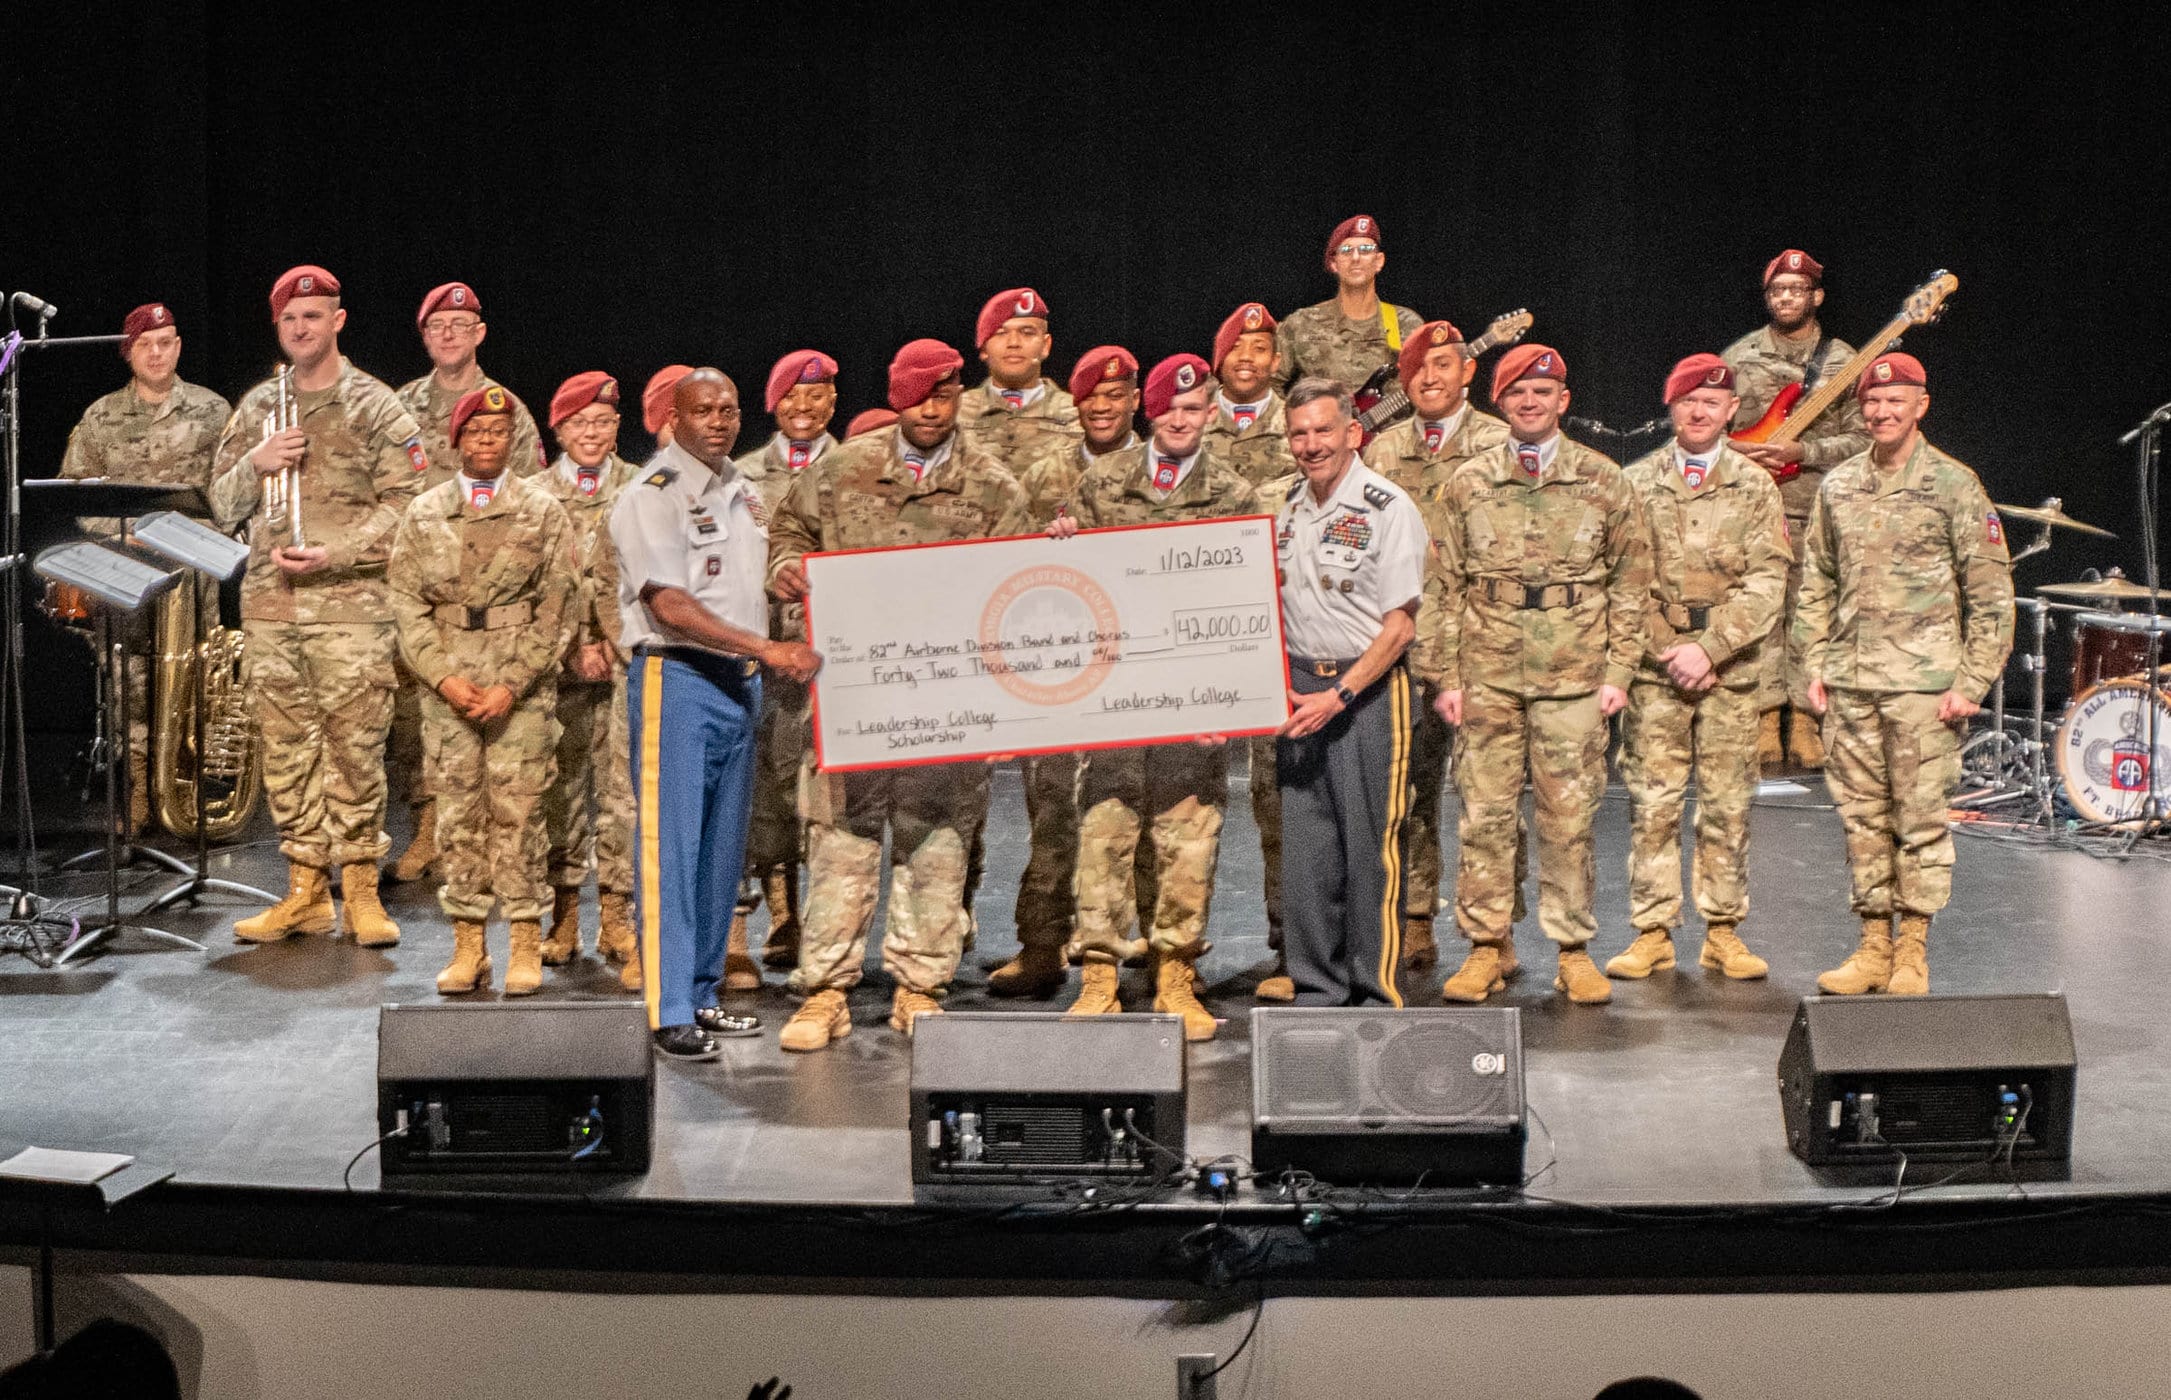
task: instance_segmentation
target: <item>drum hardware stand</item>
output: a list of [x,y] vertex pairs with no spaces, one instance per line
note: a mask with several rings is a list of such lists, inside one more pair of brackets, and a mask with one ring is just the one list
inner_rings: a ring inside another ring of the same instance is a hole
[[[2156,624],[2159,614],[2159,518],[2161,437],[2164,424],[2171,419],[2171,402],[2157,408],[2118,440],[2120,445],[2135,445],[2139,501],[2145,526],[2141,538],[2149,623],[2142,683],[2144,699],[2150,699],[2161,681],[2161,640]],[[2159,743],[2158,705],[2146,702],[2146,793],[2126,842],[2128,849],[2142,837],[2156,834],[2165,828],[2167,811],[2155,765]]]
[[[1986,808],[2018,799],[2026,800],[2026,820],[2031,824],[2049,825],[2052,814],[2052,792],[2044,744],[2046,652],[2049,606],[2040,599],[2015,599],[2015,608],[2031,614],[2033,635],[2032,647],[2020,657],[2021,667],[2030,677],[2030,705],[2027,738],[2023,739],[2008,731],[2004,679],[2002,672],[1991,691],[1991,726],[1968,741],[1962,752],[1963,765],[1972,764],[1990,786],[1988,790],[1967,793],[1952,801],[1955,808]],[[2018,558],[2047,547],[2047,538],[2039,540]]]

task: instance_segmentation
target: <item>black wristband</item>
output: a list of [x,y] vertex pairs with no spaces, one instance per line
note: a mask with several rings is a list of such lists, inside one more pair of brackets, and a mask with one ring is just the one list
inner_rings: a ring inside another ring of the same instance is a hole
[[1338,683],[1333,689],[1334,693],[1346,708],[1354,705],[1356,694],[1349,689],[1345,684]]

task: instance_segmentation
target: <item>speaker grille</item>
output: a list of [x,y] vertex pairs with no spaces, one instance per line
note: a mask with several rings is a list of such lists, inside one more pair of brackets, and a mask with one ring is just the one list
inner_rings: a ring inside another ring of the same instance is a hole
[[1256,1058],[1255,1115],[1277,1123],[1343,1123],[1406,1132],[1424,1125],[1520,1122],[1521,1072],[1514,1029],[1498,1015],[1455,1011],[1377,1014],[1352,1008],[1310,1012],[1288,1011],[1255,1015]]
[[1267,1044],[1269,1101],[1273,1112],[1280,1117],[1336,1117],[1356,1115],[1360,1109],[1357,1045],[1352,1036],[1340,1028],[1307,1028],[1276,1031]]
[[1461,1025],[1429,1023],[1391,1030],[1391,1037],[1379,1055],[1376,1088],[1388,1107],[1397,1113],[1428,1119],[1485,1118],[1513,1112],[1505,1074],[1480,1075],[1472,1069],[1477,1056],[1499,1053],[1491,1042]]

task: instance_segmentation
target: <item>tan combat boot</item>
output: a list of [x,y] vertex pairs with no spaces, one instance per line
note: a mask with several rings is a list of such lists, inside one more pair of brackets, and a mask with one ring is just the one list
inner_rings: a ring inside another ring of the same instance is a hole
[[1676,966],[1676,951],[1668,928],[1651,928],[1641,930],[1628,948],[1608,961],[1604,970],[1609,977],[1637,980],[1646,978],[1654,971],[1671,969]]
[[1555,989],[1566,992],[1572,1002],[1585,1005],[1610,1003],[1612,995],[1610,982],[1598,968],[1583,947],[1563,947],[1560,952],[1558,969],[1554,983]]
[[1816,979],[1819,989],[1833,995],[1854,995],[1885,990],[1893,972],[1894,950],[1889,916],[1863,916],[1861,941],[1857,949],[1840,967],[1822,974]]
[[1736,925],[1721,921],[1708,922],[1706,936],[1698,963],[1703,968],[1719,970],[1730,980],[1755,980],[1764,978],[1768,972],[1768,963],[1748,949],[1736,932]]
[[1402,964],[1405,969],[1420,971],[1436,966],[1438,959],[1438,949],[1431,915],[1412,915],[1405,918]]
[[797,966],[800,929],[795,870],[777,867],[763,876],[764,898],[770,913],[770,923],[761,960],[764,966],[771,969],[789,971]]
[[1919,914],[1903,913],[1898,916],[1898,931],[1893,947],[1893,961],[1886,992],[1892,995],[1927,995],[1929,988],[1926,941],[1930,926],[1930,917]]
[[492,969],[485,945],[485,926],[480,920],[454,920],[455,948],[452,960],[437,976],[436,984],[439,994],[451,995],[468,993],[488,984]]
[[1767,774],[1779,768],[1784,761],[1785,756],[1781,735],[1781,716],[1777,707],[1762,711],[1759,721],[1757,748],[1757,758],[1760,769]]
[[508,967],[503,986],[505,996],[532,996],[540,987],[542,978],[541,927],[539,919],[510,920]]
[[1257,984],[1254,994],[1256,999],[1261,1001],[1282,1004],[1293,1003],[1296,994],[1293,979],[1288,973],[1285,954],[1277,952],[1275,965],[1272,973]]
[[1480,1003],[1493,993],[1504,990],[1512,964],[1512,952],[1506,952],[1500,943],[1473,943],[1461,967],[1444,982],[1441,994],[1445,1000],[1467,1003]]
[[779,1045],[783,1051],[804,1053],[820,1050],[850,1034],[852,1027],[845,991],[829,988],[813,993],[780,1030]]
[[990,973],[988,981],[989,991],[996,996],[1046,998],[1061,990],[1067,980],[1067,967],[1061,947],[1026,946],[1014,957]]
[[932,996],[899,986],[893,996],[893,1007],[888,1021],[892,1028],[911,1036],[917,1019],[922,1016],[943,1015],[943,1009]]
[[436,829],[437,805],[433,798],[418,804],[414,809],[416,828],[410,843],[391,865],[389,873],[394,882],[409,883],[421,880],[429,874],[437,857]]
[[400,929],[383,908],[379,898],[379,868],[373,860],[346,864],[341,867],[341,879],[344,929],[359,947],[372,948],[396,945],[400,939]]
[[1788,759],[1793,766],[1810,771],[1821,771],[1824,765],[1825,754],[1818,728],[1816,717],[1804,709],[1794,708],[1790,712]]
[[1196,954],[1162,953],[1158,959],[1156,970],[1156,995],[1153,1005],[1154,1012],[1181,1015],[1186,1042],[1199,1042],[1213,1039],[1217,1031],[1216,1019],[1197,999]]
[[576,887],[557,887],[553,893],[550,933],[541,948],[541,961],[548,966],[563,966],[579,956],[581,949],[581,931],[579,921],[580,889]]
[[599,892],[600,927],[596,949],[610,962],[638,962],[637,940],[635,935],[630,896],[615,892]]
[[726,992],[741,992],[757,990],[763,985],[760,968],[750,956],[746,909],[735,910],[728,936],[722,986]]
[[1097,961],[1088,961],[1081,967],[1082,981],[1081,993],[1064,1014],[1070,1017],[1083,1017],[1107,1014],[1120,1014],[1123,1010],[1119,992],[1120,970],[1115,964]]
[[235,941],[247,943],[271,943],[298,934],[329,934],[336,924],[336,914],[331,897],[328,872],[290,861],[288,894],[261,914],[237,921],[234,928]]

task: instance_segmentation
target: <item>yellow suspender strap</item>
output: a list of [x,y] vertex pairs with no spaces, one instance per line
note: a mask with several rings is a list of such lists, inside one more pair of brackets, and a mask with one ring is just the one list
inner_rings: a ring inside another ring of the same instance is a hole
[[1390,351],[1398,356],[1403,344],[1397,312],[1393,305],[1382,301],[1381,310],[1383,324],[1385,328],[1387,345]]

